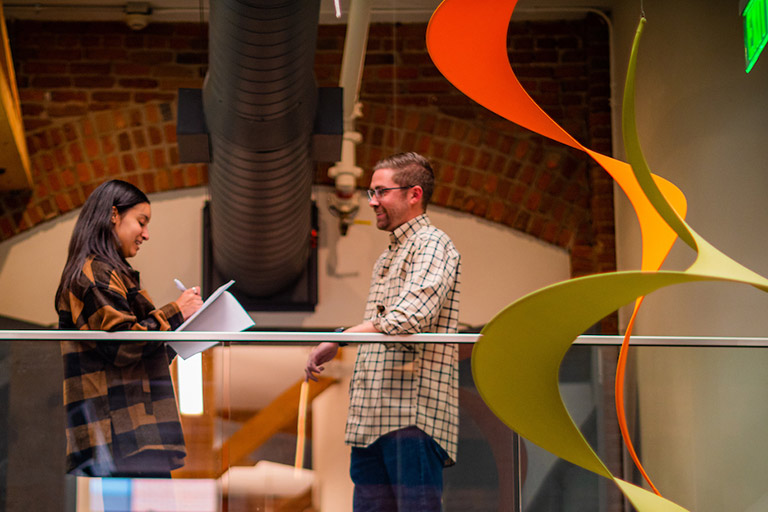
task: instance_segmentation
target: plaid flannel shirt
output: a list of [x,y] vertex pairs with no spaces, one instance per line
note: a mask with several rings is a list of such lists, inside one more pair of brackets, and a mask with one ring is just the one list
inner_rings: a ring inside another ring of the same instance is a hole
[[[64,367],[64,403],[66,415],[67,471],[82,475],[107,476],[115,470],[114,452],[127,457],[149,449],[164,452],[168,458],[168,470],[180,467],[186,454],[185,445],[169,369],[169,353],[164,342],[128,342],[108,341],[86,342],[62,341],[61,345]],[[138,271],[129,276],[90,256],[69,291],[61,296],[57,307],[59,315],[59,329],[116,331],[125,330],[170,330],[179,326],[184,318],[175,302],[156,310],[145,290],[140,288]]]
[[[448,465],[455,463],[458,438],[458,347],[454,344],[360,344],[350,388],[350,405],[345,438],[348,445],[366,447],[388,432],[415,425],[432,437],[450,456],[444,463]],[[460,272],[460,256],[448,235],[431,225],[427,215],[423,214],[396,228],[390,235],[391,245],[379,258],[373,269],[365,315],[381,333],[394,335],[426,332],[445,333],[457,331],[458,319]]]

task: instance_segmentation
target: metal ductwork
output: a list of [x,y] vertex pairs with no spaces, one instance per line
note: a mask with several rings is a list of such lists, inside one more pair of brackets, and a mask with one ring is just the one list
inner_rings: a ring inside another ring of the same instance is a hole
[[314,172],[311,143],[318,94],[314,76],[314,60],[320,0],[261,0],[257,1],[217,0],[211,3],[209,23],[209,68],[202,94],[204,113],[212,148],[212,162],[209,168],[210,212],[213,260],[217,272],[228,279],[235,279],[240,290],[254,297],[267,297],[291,285],[305,268],[310,248],[311,224],[311,188]]

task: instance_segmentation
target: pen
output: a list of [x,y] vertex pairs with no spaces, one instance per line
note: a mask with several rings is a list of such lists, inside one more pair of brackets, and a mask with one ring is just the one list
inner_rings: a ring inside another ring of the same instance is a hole
[[[174,279],[174,282],[177,288],[182,292],[187,290],[187,289],[179,279]],[[195,294],[200,295],[200,289],[197,287],[193,287],[192,289]]]

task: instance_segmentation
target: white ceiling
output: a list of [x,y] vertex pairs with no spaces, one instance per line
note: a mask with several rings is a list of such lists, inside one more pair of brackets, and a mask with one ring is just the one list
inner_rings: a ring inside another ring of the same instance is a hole
[[[148,3],[152,10],[150,22],[199,22],[201,18],[206,19],[209,0],[151,0],[147,2],[128,2],[124,0],[9,0],[3,7],[7,19],[31,19],[50,21],[124,21],[127,3]],[[608,10],[613,0],[527,0],[519,0],[515,18],[525,19],[536,18],[567,18],[580,15],[584,7]],[[426,22],[441,0],[373,0],[372,22]],[[335,15],[334,0],[321,0],[320,17],[320,24],[344,23],[351,0],[341,0],[342,17],[337,19]]]

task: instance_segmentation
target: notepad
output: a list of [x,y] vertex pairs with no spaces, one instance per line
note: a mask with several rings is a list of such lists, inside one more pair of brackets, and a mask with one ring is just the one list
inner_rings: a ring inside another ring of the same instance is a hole
[[[180,326],[175,330],[198,331],[233,332],[240,332],[253,326],[254,322],[236,298],[226,290],[236,281],[230,280],[215,291],[208,297],[199,310],[192,315]],[[169,343],[179,356],[186,359],[215,345],[219,342],[214,340],[201,342],[186,342],[178,341]]]

